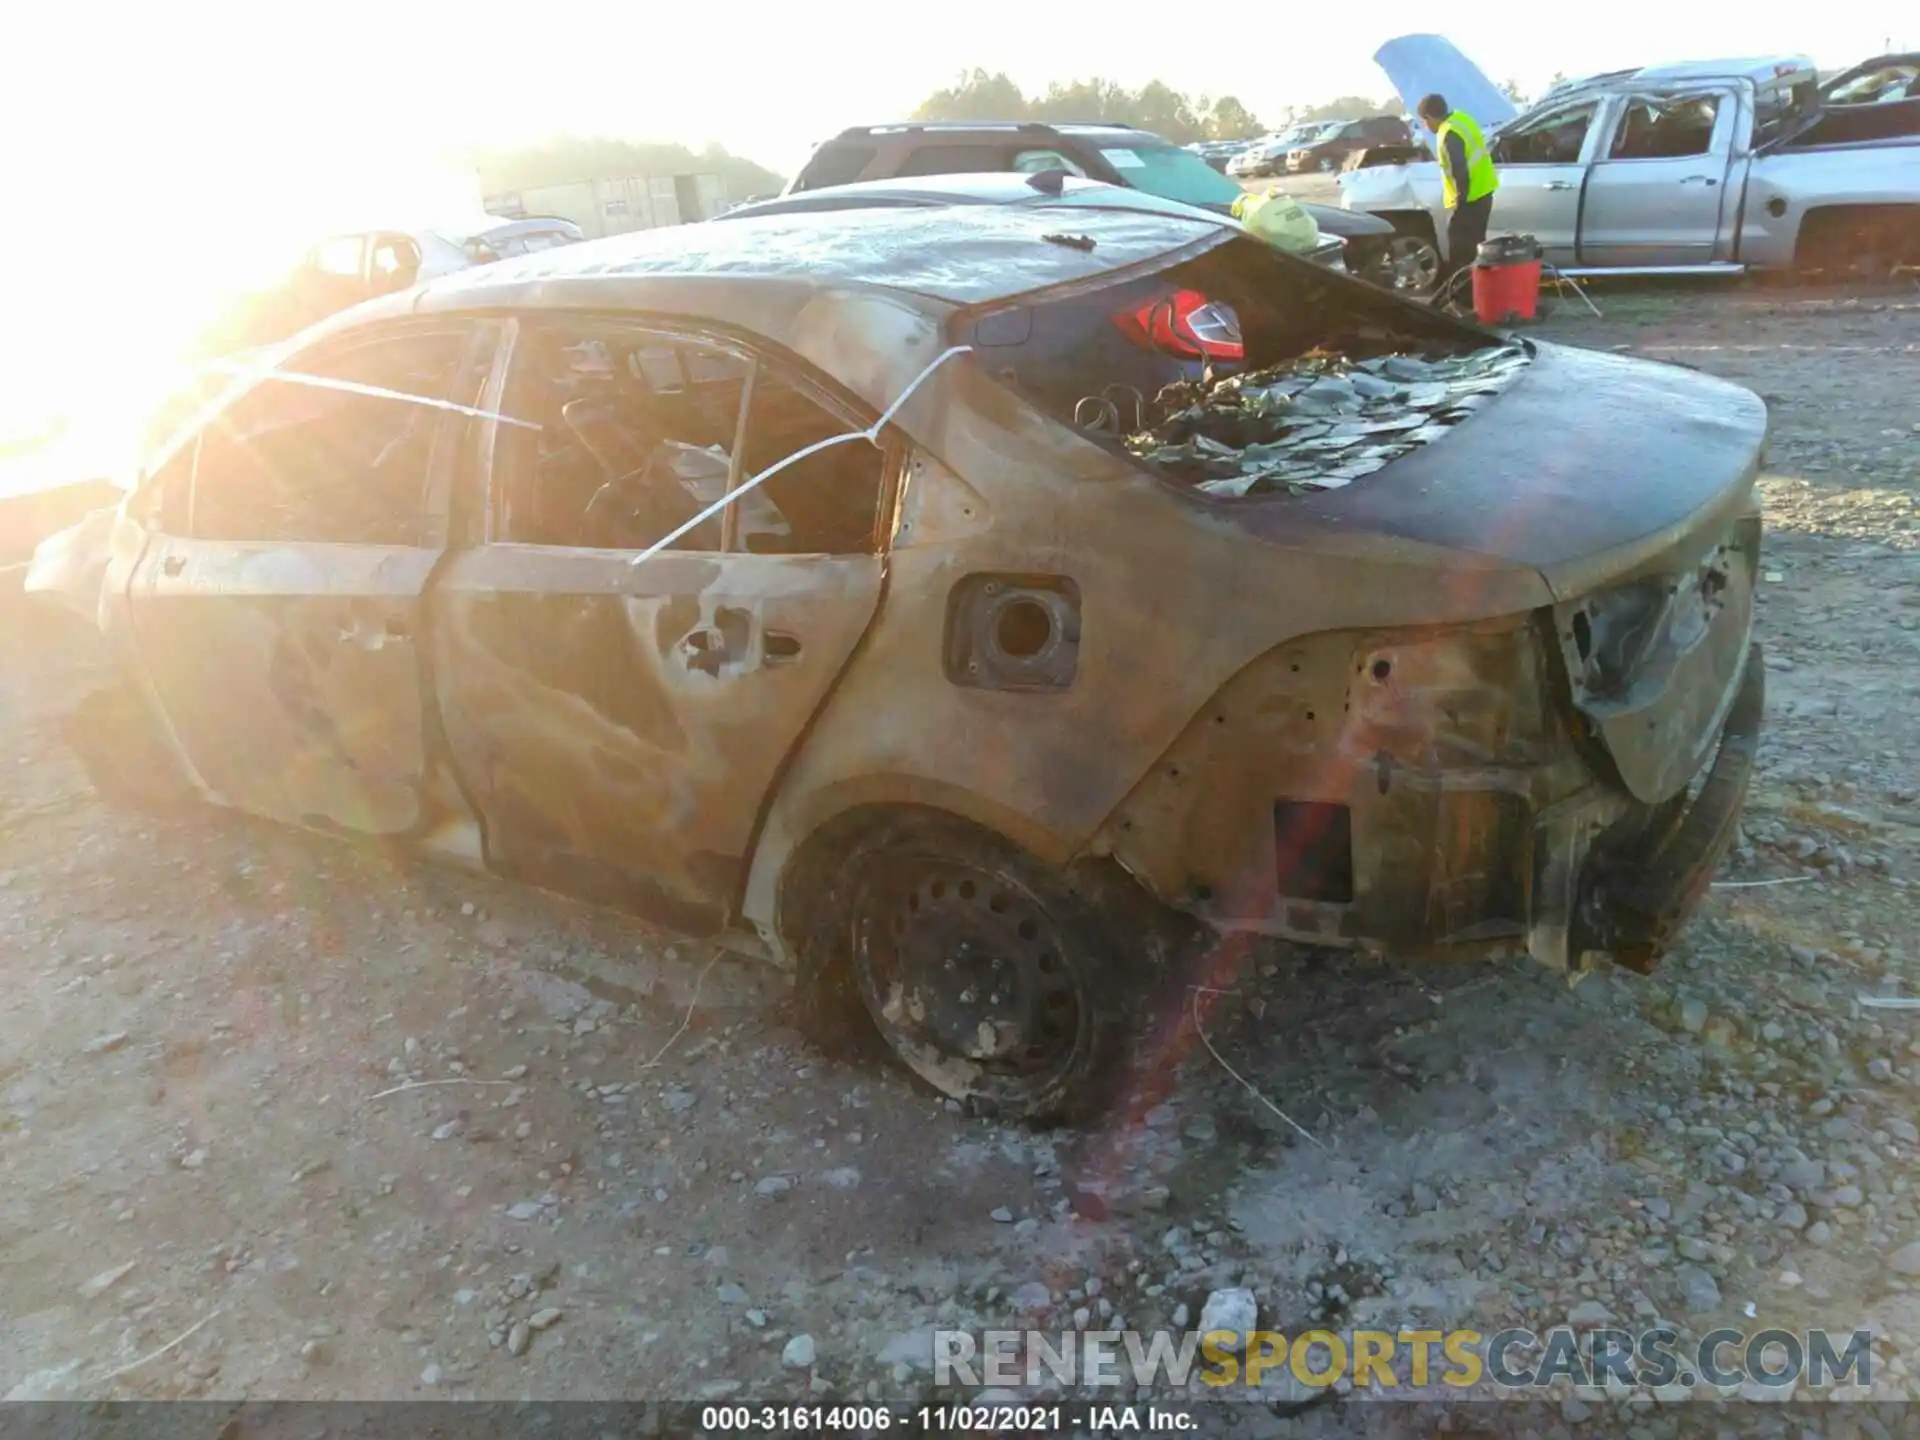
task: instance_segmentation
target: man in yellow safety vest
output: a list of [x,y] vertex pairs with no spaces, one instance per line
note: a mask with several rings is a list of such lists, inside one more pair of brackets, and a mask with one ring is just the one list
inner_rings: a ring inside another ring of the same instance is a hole
[[1419,103],[1418,115],[1434,136],[1442,174],[1444,203],[1448,211],[1446,264],[1442,279],[1473,262],[1479,245],[1486,239],[1498,176],[1483,134],[1474,119],[1463,111],[1451,110],[1442,94],[1429,94]]

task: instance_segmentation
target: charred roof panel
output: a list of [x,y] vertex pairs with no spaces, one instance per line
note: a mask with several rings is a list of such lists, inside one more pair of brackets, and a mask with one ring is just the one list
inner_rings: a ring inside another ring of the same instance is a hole
[[[1227,228],[1173,216],[1135,212],[1095,212],[1082,207],[979,207],[871,210],[776,216],[646,230],[559,248],[444,277],[427,288],[430,309],[540,303],[535,291],[551,282],[691,279],[809,282],[818,286],[863,285],[965,305],[985,303],[1131,266],[1206,241],[1223,242],[1235,233]],[[623,303],[610,284],[608,299]]]

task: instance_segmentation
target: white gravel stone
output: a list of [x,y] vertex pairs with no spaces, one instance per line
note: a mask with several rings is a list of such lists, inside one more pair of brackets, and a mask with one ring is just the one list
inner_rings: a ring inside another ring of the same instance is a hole
[[1223,1347],[1231,1353],[1237,1353],[1244,1348],[1247,1335],[1256,1328],[1258,1315],[1257,1302],[1251,1290],[1236,1287],[1216,1290],[1209,1295],[1202,1309],[1199,1329],[1203,1336],[1218,1331],[1229,1332],[1235,1339]]

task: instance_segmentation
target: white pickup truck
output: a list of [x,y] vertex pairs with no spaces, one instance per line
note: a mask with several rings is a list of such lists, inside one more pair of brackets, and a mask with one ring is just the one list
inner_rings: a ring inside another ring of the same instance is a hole
[[[1558,87],[1525,113],[1515,114],[1489,82],[1440,36],[1406,36],[1376,54],[1412,110],[1429,91],[1478,112],[1500,170],[1491,233],[1531,233],[1542,243],[1547,261],[1567,273],[1739,273],[1752,269],[1793,267],[1883,274],[1900,265],[1920,264],[1920,55],[1882,56],[1821,84],[1811,61],[1801,57],[1713,61],[1613,72]],[[1376,155],[1341,177],[1344,207],[1386,218],[1402,233],[1403,266],[1432,263],[1447,233],[1438,166],[1421,152]]]

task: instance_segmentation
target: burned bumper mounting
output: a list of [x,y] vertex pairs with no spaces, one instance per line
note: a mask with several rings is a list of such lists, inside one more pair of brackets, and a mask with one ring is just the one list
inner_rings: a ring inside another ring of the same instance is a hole
[[1750,647],[1738,693],[1725,721],[1713,763],[1699,791],[1650,852],[1600,846],[1595,852],[1584,881],[1575,954],[1596,949],[1610,953],[1617,963],[1642,973],[1651,970],[1706,891],[1714,873],[1733,840],[1753,768],[1764,713],[1765,675],[1761,646],[1756,642]]

